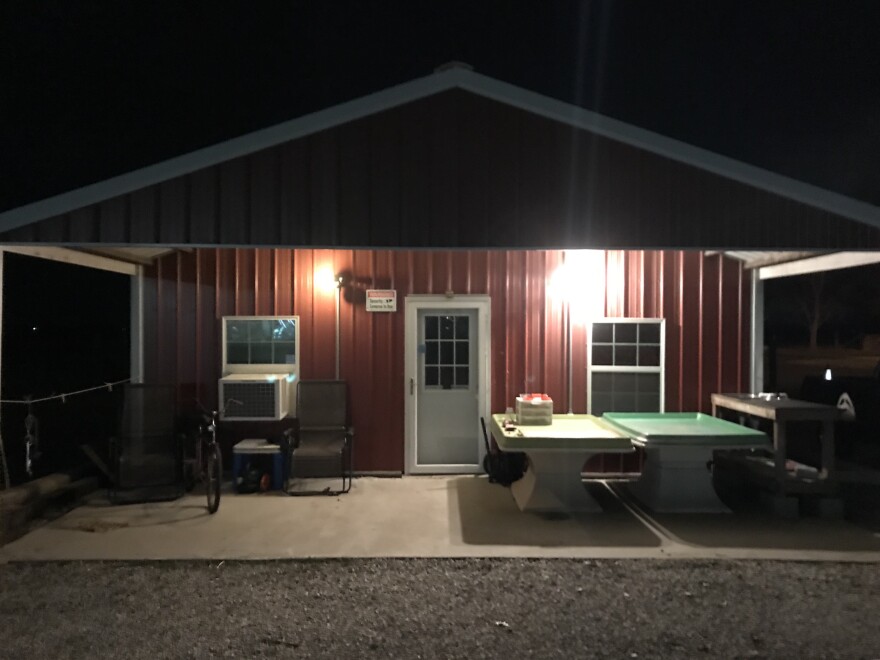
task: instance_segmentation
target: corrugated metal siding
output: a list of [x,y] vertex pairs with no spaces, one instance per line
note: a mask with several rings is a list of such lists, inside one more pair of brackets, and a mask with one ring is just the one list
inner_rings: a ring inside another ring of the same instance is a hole
[[[350,383],[352,421],[357,429],[356,470],[402,471],[404,456],[404,297],[409,294],[489,294],[492,299],[492,409],[501,411],[523,390],[547,391],[561,410],[568,410],[564,305],[547,294],[546,281],[564,259],[560,251],[444,251],[236,249],[202,249],[166,255],[148,270],[145,297],[145,362],[148,380],[177,383],[180,407],[192,407],[196,399],[207,405],[215,405],[221,358],[220,317],[232,314],[299,315],[301,319],[301,373],[304,378],[333,378],[335,367],[335,297],[313,287],[315,273],[322,268],[348,273],[353,284],[345,289],[341,307],[341,376]],[[670,411],[708,410],[711,391],[743,391],[747,385],[748,281],[739,262],[695,252],[615,252],[605,253],[605,286],[589,287],[589,294],[600,296],[598,308],[609,316],[629,315],[667,318],[667,361],[666,408]],[[587,396],[585,327],[577,322],[573,329],[573,411],[585,413]],[[366,288],[392,288],[398,291],[399,312],[391,314],[366,313],[364,302]],[[603,470],[638,469],[638,457],[597,459],[593,466]]]
[[255,246],[478,248],[533,248],[870,249],[880,249],[880,230],[734,181],[462,91],[451,91],[427,98],[58,217],[1,234],[1,242],[48,242]]

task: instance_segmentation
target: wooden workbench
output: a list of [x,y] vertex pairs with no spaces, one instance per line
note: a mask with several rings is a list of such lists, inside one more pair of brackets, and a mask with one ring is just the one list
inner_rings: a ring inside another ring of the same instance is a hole
[[[759,418],[771,421],[773,426],[773,441],[774,453],[772,475],[777,490],[780,495],[807,493],[832,493],[837,487],[834,459],[834,424],[839,415],[837,407],[783,397],[748,394],[731,394],[717,393],[711,395],[713,416],[722,417],[719,411],[733,411],[741,424],[745,424],[749,418]],[[786,468],[788,439],[787,434],[787,424],[793,421],[814,421],[821,424],[821,465],[817,466],[818,472],[816,479],[798,478],[789,474]]]

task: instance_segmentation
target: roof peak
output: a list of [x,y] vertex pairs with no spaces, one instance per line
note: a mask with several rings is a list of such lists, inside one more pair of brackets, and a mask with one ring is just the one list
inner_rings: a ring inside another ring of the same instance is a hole
[[433,72],[438,73],[450,70],[457,70],[474,71],[474,67],[466,62],[455,60],[453,60],[436,66]]

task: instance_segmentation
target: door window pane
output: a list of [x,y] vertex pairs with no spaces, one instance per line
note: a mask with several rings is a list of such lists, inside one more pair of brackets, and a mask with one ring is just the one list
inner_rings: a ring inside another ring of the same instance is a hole
[[445,316],[440,319],[440,339],[450,339],[454,338],[454,317],[450,316]]
[[469,318],[466,316],[459,316],[456,321],[455,330],[455,337],[458,339],[469,339]]
[[425,324],[425,339],[437,339],[439,336],[438,325],[439,321],[437,316],[426,316],[424,320]]
[[452,342],[445,341],[440,343],[440,365],[450,365],[454,363],[453,350],[453,346]]
[[428,365],[437,365],[439,356],[438,341],[426,341],[426,346],[425,363]]

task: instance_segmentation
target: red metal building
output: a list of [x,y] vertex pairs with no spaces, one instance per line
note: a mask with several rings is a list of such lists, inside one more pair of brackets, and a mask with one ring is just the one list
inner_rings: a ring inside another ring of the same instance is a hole
[[[569,356],[564,308],[546,289],[566,250],[601,250],[603,267],[594,280],[581,283],[595,315],[666,319],[665,410],[708,411],[710,392],[748,390],[756,339],[750,332],[756,282],[740,261],[707,250],[880,250],[880,215],[875,207],[772,174],[461,69],[450,69],[305,117],[66,194],[0,214],[0,243],[17,247],[47,245],[96,251],[123,259],[148,246],[163,254],[138,271],[138,323],[143,336],[132,363],[136,378],[177,383],[180,401],[215,400],[220,367],[220,318],[225,315],[299,315],[301,324],[301,377],[332,377],[335,361],[335,299],[315,287],[316,272],[325,267],[348,276],[341,303],[341,376],[349,382],[353,421],[357,429],[356,470],[397,473],[405,469],[405,297],[414,294],[460,297],[478,294],[491,297],[490,407],[501,411],[525,388],[547,392],[565,409],[586,411],[588,389],[585,326],[575,322]],[[400,307],[390,315],[366,312],[362,294],[367,288],[395,289]],[[572,391],[567,390],[567,365],[572,366]]]
[[[468,251],[259,249],[200,249],[163,256],[146,272],[151,291],[145,305],[145,362],[147,380],[178,383],[181,401],[213,400],[220,372],[219,319],[225,315],[298,315],[301,319],[301,378],[332,378],[334,374],[334,296],[314,287],[315,274],[323,268],[352,274],[354,283],[344,291],[341,308],[341,376],[349,382],[353,418],[357,431],[356,470],[402,472],[404,453],[404,320],[402,310],[392,314],[369,313],[359,292],[367,288],[395,288],[401,301],[409,294],[488,294],[492,301],[491,407],[496,412],[511,404],[526,382],[552,396],[559,410],[567,409],[566,366],[568,358],[562,306],[547,293],[546,281],[563,260],[561,251]],[[722,256],[682,251],[609,251],[604,254],[607,286],[600,282],[599,305],[607,316],[666,318],[666,409],[670,411],[708,411],[710,392],[747,390],[749,280],[740,262]],[[573,324],[573,411],[587,412],[586,343],[583,324]]]

